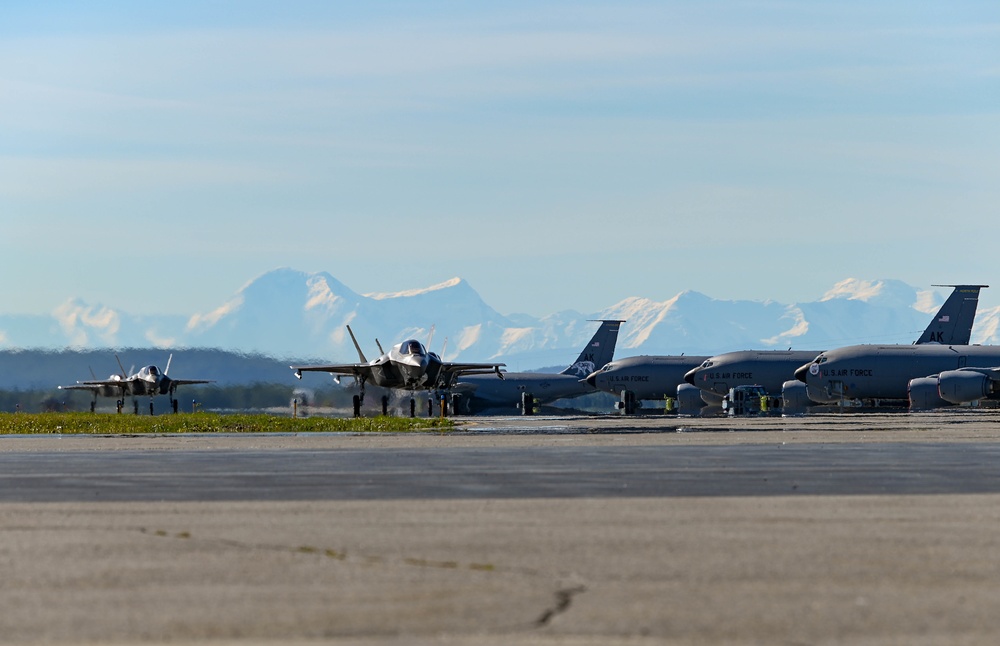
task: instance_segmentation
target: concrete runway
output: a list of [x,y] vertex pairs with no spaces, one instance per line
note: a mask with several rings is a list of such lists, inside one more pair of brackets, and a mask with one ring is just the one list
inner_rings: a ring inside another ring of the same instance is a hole
[[327,435],[234,436],[0,437],[0,610],[0,643],[401,643],[538,644],[755,643],[995,643],[1000,636],[1000,416],[986,410],[912,415],[836,415],[796,418],[497,418],[469,420],[460,434],[373,436]]

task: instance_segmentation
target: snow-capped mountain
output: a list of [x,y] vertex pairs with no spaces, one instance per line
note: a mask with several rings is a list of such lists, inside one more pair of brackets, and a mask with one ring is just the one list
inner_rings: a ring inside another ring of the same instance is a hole
[[[0,347],[55,349],[70,347],[85,349],[116,347],[211,348],[277,357],[353,362],[358,357],[344,326],[350,323],[368,359],[377,355],[376,337],[384,349],[408,337],[418,338],[449,360],[503,360],[514,370],[569,364],[593,333],[598,318],[625,320],[615,356],[643,354],[711,354],[740,349],[784,349],[819,350],[856,343],[913,343],[943,300],[937,291],[922,291],[896,280],[843,280],[813,302],[784,304],[774,301],[739,301],[714,299],[698,292],[684,291],[663,302],[632,296],[593,314],[565,311],[538,318],[522,314],[502,315],[488,305],[466,281],[457,278],[423,289],[391,293],[358,294],[326,272],[308,273],[285,268],[267,272],[249,282],[215,310],[184,316],[134,316],[105,305],[91,305],[72,298],[47,316],[0,316]],[[975,343],[994,343],[1000,340],[1000,308],[979,311],[972,338]]]

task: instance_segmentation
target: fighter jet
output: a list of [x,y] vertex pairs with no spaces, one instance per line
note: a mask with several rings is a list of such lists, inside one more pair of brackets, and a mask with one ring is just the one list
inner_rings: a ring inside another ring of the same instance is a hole
[[[685,375],[685,380],[703,390],[703,398],[710,402],[720,401],[732,387],[743,385],[763,385],[767,393],[782,394],[785,408],[805,408],[811,403],[802,384],[793,378],[798,367],[814,359],[821,351],[736,351],[712,357]],[[935,344],[968,344],[981,290],[986,285],[951,285],[953,290],[914,345]],[[941,288],[947,285],[934,285]]]
[[130,374],[125,371],[117,354],[115,357],[121,370],[121,374],[112,374],[105,380],[79,381],[73,385],[58,387],[64,390],[86,390],[94,394],[90,409],[94,413],[98,396],[117,397],[117,410],[121,413],[126,395],[132,397],[134,412],[138,414],[137,396],[150,396],[149,409],[151,416],[154,412],[153,397],[157,395],[169,395],[171,409],[175,414],[178,410],[178,403],[174,396],[177,387],[184,385],[212,383],[211,380],[195,379],[174,379],[167,376],[172,358],[172,353],[168,358],[166,368],[161,372],[157,366],[153,365],[144,366],[137,372]]
[[[835,403],[846,400],[871,400],[876,403],[885,400],[909,401],[911,407],[917,409],[972,402],[986,398],[993,399],[1000,397],[1000,347],[969,345],[967,335],[963,343],[904,345],[853,345],[823,352],[795,371],[796,379],[805,384],[807,397],[816,403]],[[968,286],[977,290],[985,286]]]
[[593,386],[582,380],[612,359],[622,320],[600,320],[601,324],[591,339],[584,347],[575,362],[557,374],[519,372],[515,373],[503,372],[503,382],[484,375],[469,375],[461,378],[451,391],[460,395],[458,406],[463,413],[474,413],[489,409],[514,409],[522,402],[522,393],[530,394],[535,404],[545,404],[560,399],[575,397],[595,392]]
[[[411,416],[414,409],[413,392],[419,390],[449,390],[458,376],[472,372],[491,372],[503,380],[500,370],[504,363],[467,363],[445,362],[435,353],[428,352],[423,344],[414,339],[408,339],[392,347],[387,353],[376,340],[381,356],[368,362],[349,325],[347,328],[360,359],[360,363],[299,366],[290,366],[296,378],[301,379],[303,372],[325,372],[335,375],[335,380],[339,381],[340,376],[352,376],[360,385],[360,393],[354,396],[354,415],[360,415],[360,407],[363,403],[366,383],[370,381],[380,387],[411,391]],[[383,399],[383,411],[387,403]]]

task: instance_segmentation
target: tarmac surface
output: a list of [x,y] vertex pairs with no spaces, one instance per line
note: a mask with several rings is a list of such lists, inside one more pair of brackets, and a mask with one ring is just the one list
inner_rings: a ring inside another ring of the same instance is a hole
[[557,417],[470,418],[458,433],[389,435],[0,436],[0,643],[646,644],[997,643],[1000,635],[1000,414],[989,409],[918,414],[841,414],[786,418]]

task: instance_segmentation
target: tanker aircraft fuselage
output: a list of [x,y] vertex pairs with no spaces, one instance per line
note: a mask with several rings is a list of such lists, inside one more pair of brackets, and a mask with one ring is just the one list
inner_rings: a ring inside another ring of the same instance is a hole
[[[923,344],[919,345],[857,345],[844,347],[824,352],[795,371],[795,378],[806,384],[808,399],[821,403],[834,403],[849,399],[870,400],[908,400],[910,381],[935,376],[940,396],[951,403],[957,403],[991,397],[997,387],[1000,368],[1000,346]],[[975,397],[955,397],[952,402],[948,390],[965,389],[966,385],[975,387]]]

